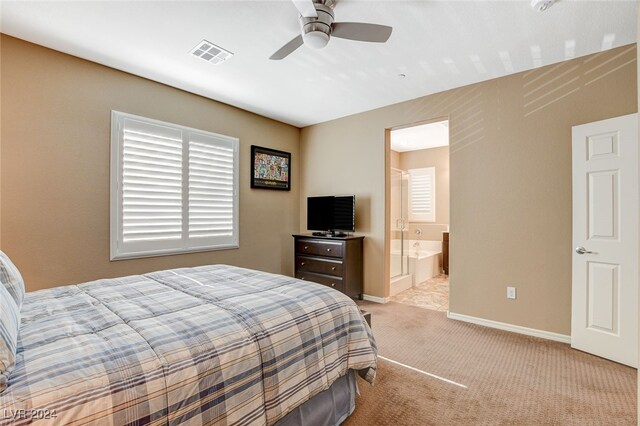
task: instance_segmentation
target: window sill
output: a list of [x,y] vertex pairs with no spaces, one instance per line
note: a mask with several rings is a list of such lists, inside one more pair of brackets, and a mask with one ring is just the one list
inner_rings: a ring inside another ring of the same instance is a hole
[[170,249],[166,250],[152,251],[130,253],[118,254],[112,253],[109,261],[115,261],[135,259],[166,256],[172,256],[204,252],[224,250],[228,250],[239,249],[239,244],[231,244],[212,247],[205,247],[181,250]]

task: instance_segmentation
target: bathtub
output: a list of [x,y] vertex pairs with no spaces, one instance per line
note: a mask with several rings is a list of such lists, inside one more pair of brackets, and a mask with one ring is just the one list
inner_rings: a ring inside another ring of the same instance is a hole
[[400,239],[391,239],[391,265],[392,271],[398,267],[401,255],[400,247],[404,247],[404,254],[406,258],[409,273],[412,277],[412,285],[416,286],[440,274],[442,267],[442,242],[431,240],[405,240],[403,246]]

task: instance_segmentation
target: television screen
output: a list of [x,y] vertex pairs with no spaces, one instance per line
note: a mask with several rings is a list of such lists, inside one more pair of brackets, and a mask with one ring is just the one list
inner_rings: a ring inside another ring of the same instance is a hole
[[308,197],[307,204],[307,229],[321,231],[355,231],[355,196],[322,196],[320,197]]
[[351,231],[351,232],[355,231],[355,196],[335,196],[333,204],[333,223],[332,230]]
[[332,196],[327,196],[323,197],[308,197],[307,204],[307,230],[327,231],[332,229],[332,220],[333,198]]

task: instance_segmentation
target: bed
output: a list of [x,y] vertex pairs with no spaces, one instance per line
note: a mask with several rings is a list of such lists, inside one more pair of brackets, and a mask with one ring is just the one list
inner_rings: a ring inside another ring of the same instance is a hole
[[10,373],[6,388],[0,395],[0,425],[37,423],[119,425],[228,424],[241,425],[338,424],[353,410],[356,372],[372,384],[375,376],[376,348],[374,339],[356,304],[343,294],[324,286],[279,275],[224,265],[176,269],[49,289],[26,294],[21,309],[14,368]]

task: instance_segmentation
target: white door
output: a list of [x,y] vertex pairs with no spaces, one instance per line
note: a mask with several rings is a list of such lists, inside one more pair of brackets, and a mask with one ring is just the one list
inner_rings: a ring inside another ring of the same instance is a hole
[[572,301],[572,347],[631,366],[636,367],[638,359],[638,127],[637,114],[615,118],[573,127],[573,250]]

